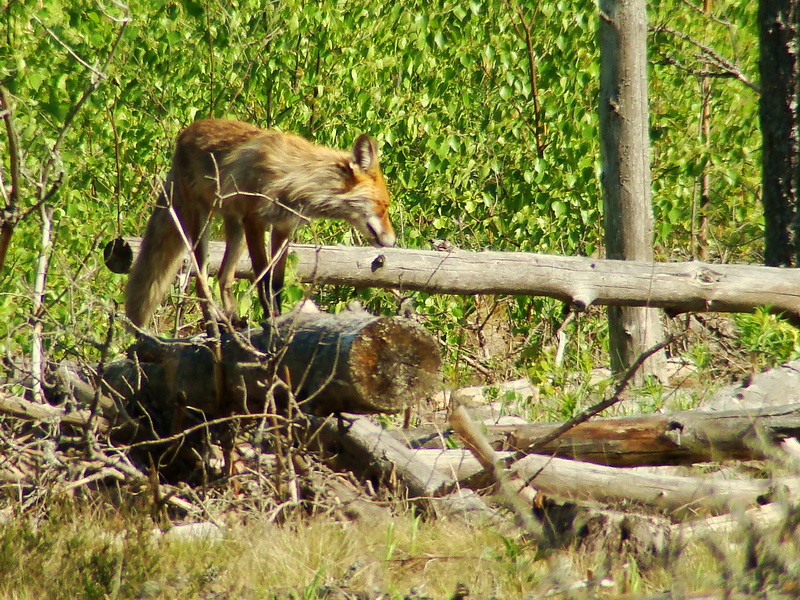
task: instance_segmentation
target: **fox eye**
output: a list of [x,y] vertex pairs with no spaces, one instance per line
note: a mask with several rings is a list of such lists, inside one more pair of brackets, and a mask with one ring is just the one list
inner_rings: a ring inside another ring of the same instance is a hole
[[336,165],[340,172],[342,177],[351,180],[355,178],[355,174],[354,169],[352,163],[343,163],[343,164]]

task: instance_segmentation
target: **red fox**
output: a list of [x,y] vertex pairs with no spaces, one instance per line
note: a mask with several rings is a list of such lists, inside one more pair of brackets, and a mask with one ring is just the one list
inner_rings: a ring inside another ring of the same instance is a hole
[[[201,120],[190,125],[179,135],[164,189],[149,220],[138,257],[130,273],[126,288],[126,315],[135,326],[142,327],[147,323],[176,275],[186,246],[170,212],[171,205],[192,248],[200,269],[205,273],[209,223],[212,213],[220,214],[224,222],[226,247],[218,276],[223,309],[229,317],[235,316],[235,303],[231,289],[236,267],[246,242],[255,276],[259,299],[266,315],[279,313],[286,258],[286,243],[295,229],[305,221],[316,218],[334,218],[346,220],[374,246],[394,246],[395,235],[388,213],[389,195],[380,168],[376,142],[365,134],[358,136],[350,153],[315,145],[299,136],[259,128],[242,122],[226,120]],[[270,259],[265,248],[265,234],[268,226],[272,226]],[[208,301],[198,284],[198,295]]]

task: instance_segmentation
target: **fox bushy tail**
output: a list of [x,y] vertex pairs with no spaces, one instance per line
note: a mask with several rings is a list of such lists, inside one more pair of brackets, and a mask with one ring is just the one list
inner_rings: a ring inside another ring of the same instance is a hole
[[145,325],[165,296],[181,265],[181,260],[186,249],[184,242],[177,229],[169,209],[166,194],[162,193],[150,218],[142,241],[137,259],[130,272],[125,290],[126,306],[126,315],[134,325],[141,327]]

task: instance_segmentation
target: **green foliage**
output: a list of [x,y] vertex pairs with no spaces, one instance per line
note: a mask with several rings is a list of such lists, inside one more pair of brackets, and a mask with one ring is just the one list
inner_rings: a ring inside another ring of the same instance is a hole
[[[672,1],[655,2],[650,18],[654,32],[650,39],[649,53],[652,64],[650,87],[653,193],[657,245],[663,258],[675,255],[692,256],[691,237],[697,233],[700,205],[700,178],[706,172],[710,182],[709,203],[707,209],[709,224],[709,256],[716,260],[760,261],[762,221],[760,206],[760,134],[758,128],[758,94],[734,74],[750,81],[757,79],[758,66],[756,3],[714,3],[713,19],[688,9],[677,9]],[[708,92],[710,123],[709,140],[704,142],[701,123],[703,96],[701,80],[704,74],[710,74]],[[724,68],[722,64],[730,65],[734,72]]]
[[739,331],[741,344],[751,355],[759,366],[763,366],[795,359],[800,356],[800,331],[793,325],[781,319],[770,313],[768,308],[762,308],[751,314],[737,314],[735,321]]
[[[98,358],[90,348],[104,338],[108,320],[121,303],[125,276],[111,274],[102,265],[97,248],[116,235],[141,235],[178,131],[196,117],[232,117],[305,135],[320,143],[346,148],[362,130],[379,139],[401,247],[427,248],[432,239],[446,239],[458,247],[587,255],[602,255],[602,223],[597,116],[599,62],[596,41],[596,4],[586,1],[531,5],[511,0],[378,3],[359,0],[212,3],[187,0],[136,3],[126,9],[89,0],[38,0],[5,6],[0,24],[0,80],[13,94],[15,120],[24,149],[24,210],[34,205],[37,184],[70,111],[108,57],[124,17],[130,21],[99,86],[82,107],[61,144],[46,184],[52,183],[56,167],[63,166],[65,178],[54,200],[54,251],[45,300],[46,349],[54,358],[75,354],[86,361]],[[665,29],[684,32],[729,60],[751,80],[756,70],[755,4],[727,2],[714,5],[714,21],[673,0],[651,3],[649,21],[657,28],[650,37],[653,181],[658,257],[690,256],[699,176],[704,169],[711,173],[710,236],[715,258],[754,260],[759,253],[757,96],[736,78],[711,78],[711,137],[707,146],[699,136],[700,98],[698,75],[697,46]],[[4,352],[28,351],[31,289],[39,245],[36,212],[17,228],[7,269],[0,275],[0,316],[7,325],[0,343]],[[562,318],[562,304],[551,299],[521,298],[512,301],[509,314],[524,345],[519,353],[523,368],[549,362],[550,335]],[[462,324],[474,310],[473,299],[417,295],[417,306],[440,336],[451,366],[467,339]],[[325,288],[313,292],[325,307],[342,307],[355,295],[372,311],[393,312],[397,302],[388,292]],[[604,348],[603,319],[585,319],[574,336],[587,341],[568,351],[575,364]],[[299,234],[299,241],[355,243],[355,234],[341,223],[314,224]],[[242,312],[259,316],[248,285],[239,286]],[[308,290],[298,286],[287,289],[286,299],[297,300]],[[8,168],[5,136],[0,136],[2,168]],[[460,366],[453,366],[452,380],[461,380]],[[127,341],[117,336],[114,351]]]

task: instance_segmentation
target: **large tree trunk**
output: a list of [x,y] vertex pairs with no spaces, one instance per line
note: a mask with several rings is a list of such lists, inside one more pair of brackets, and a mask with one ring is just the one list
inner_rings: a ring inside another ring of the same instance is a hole
[[[653,261],[652,241],[653,221],[651,205],[646,50],[646,4],[644,0],[600,0],[599,38],[601,61],[599,106],[603,192],[605,212],[605,235],[607,256],[612,259]],[[607,311],[609,316],[611,368],[618,373],[633,363],[642,352],[661,341],[663,334],[658,312],[652,309],[611,307]],[[640,373],[641,377],[651,374],[659,375],[664,361],[663,353],[657,353],[647,361]]]
[[762,197],[765,219],[765,264],[772,266],[788,266],[799,262],[795,256],[797,250],[791,229],[797,229],[795,221],[796,184],[793,180],[796,157],[797,136],[794,107],[796,88],[797,0],[760,0],[758,13],[760,48],[759,68],[761,81],[760,110],[760,122],[762,134]]
[[[104,374],[109,396],[117,396],[132,413],[147,413],[149,422],[162,435],[171,434],[187,418],[209,420],[233,414],[261,413],[269,409],[273,390],[281,400],[284,386],[289,387],[303,410],[311,414],[324,415],[342,412],[361,413],[395,413],[435,392],[439,385],[440,354],[436,340],[414,321],[397,317],[378,317],[359,311],[333,315],[322,313],[290,313],[258,328],[223,335],[220,345],[221,364],[215,369],[213,344],[204,338],[188,340],[141,339],[129,352],[137,360],[121,360],[108,365]],[[276,377],[285,383],[275,389]]]

